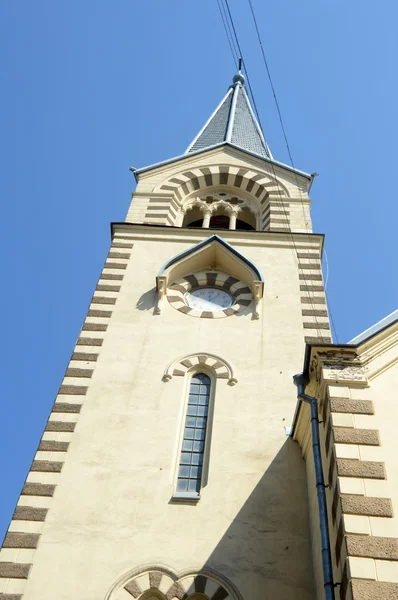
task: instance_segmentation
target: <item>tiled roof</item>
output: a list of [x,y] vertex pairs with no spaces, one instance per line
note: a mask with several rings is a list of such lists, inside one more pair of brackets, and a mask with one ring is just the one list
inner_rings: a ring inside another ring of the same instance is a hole
[[226,142],[272,160],[272,156],[253,111],[248,97],[244,87],[244,78],[240,73],[234,77],[233,85],[228,89],[227,93],[208,121],[186,151],[188,153],[204,150],[221,143]]

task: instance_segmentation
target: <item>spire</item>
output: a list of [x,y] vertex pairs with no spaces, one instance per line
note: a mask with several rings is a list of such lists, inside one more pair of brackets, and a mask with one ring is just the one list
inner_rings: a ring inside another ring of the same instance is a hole
[[228,143],[247,151],[272,160],[272,156],[264,137],[262,131],[254,113],[244,86],[245,79],[240,69],[234,77],[232,85],[228,89],[227,93],[207,122],[187,149],[186,154],[207,149],[223,143]]

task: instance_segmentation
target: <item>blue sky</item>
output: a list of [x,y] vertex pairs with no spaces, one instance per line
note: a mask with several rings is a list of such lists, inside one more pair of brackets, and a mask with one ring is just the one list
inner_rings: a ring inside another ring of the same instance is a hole
[[[0,538],[5,531],[85,315],[110,242],[109,222],[124,220],[134,183],[129,166],[141,167],[182,153],[223,96],[235,70],[215,1],[106,0],[35,0],[4,1],[0,3],[1,89],[1,160],[3,288],[2,401],[0,443]],[[397,206],[395,185],[396,141],[398,134],[396,111],[397,82],[396,73],[398,4],[390,0],[376,6],[368,0],[357,2],[318,0],[271,2],[253,0],[295,163],[303,171],[319,173],[312,190],[314,231],[325,233],[329,267],[328,296],[340,343],[345,342],[396,308],[397,299],[396,252]],[[289,162],[273,99],[246,0],[229,0],[267,140],[276,159]]]

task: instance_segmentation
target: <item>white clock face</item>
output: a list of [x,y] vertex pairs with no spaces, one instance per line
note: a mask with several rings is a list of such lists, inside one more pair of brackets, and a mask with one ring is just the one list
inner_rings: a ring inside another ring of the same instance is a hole
[[192,291],[186,295],[186,301],[189,307],[196,310],[214,312],[222,310],[231,307],[233,303],[233,298],[229,293],[216,287],[203,287]]

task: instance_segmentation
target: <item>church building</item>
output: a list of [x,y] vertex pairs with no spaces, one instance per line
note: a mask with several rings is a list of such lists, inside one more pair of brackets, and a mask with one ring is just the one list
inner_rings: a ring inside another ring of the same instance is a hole
[[215,110],[186,151],[177,157],[133,171],[137,184],[125,222],[111,223],[111,246],[0,552],[0,600],[350,600],[398,599],[398,463],[394,420],[398,366],[398,317],[396,313],[345,346],[332,343],[321,264],[324,235],[312,232],[309,196],[314,176],[284,164],[273,158],[249,100],[240,71]]

